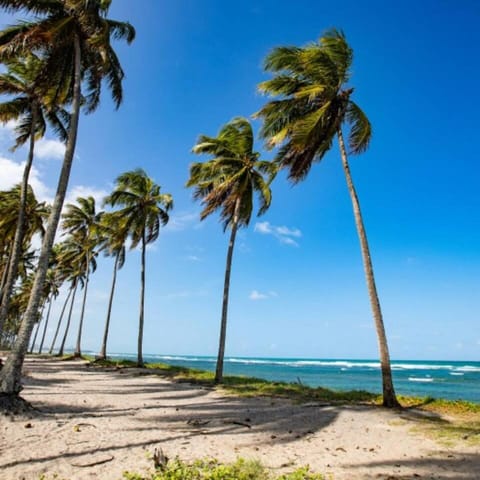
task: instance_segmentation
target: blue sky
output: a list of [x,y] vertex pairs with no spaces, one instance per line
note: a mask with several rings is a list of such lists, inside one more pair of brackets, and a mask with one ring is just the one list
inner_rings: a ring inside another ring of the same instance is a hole
[[[92,193],[98,198],[111,190],[115,177],[125,170],[142,167],[168,192],[174,194],[175,206],[170,223],[148,253],[144,352],[163,354],[216,354],[227,241],[216,216],[199,223],[199,210],[185,186],[189,163],[200,159],[189,153],[199,133],[212,134],[235,115],[251,116],[266,100],[256,92],[256,85],[267,77],[262,71],[262,60],[271,48],[284,44],[304,45],[332,26],[343,29],[355,53],[353,72],[354,97],[368,115],[375,131],[369,152],[350,160],[362,207],[393,359],[480,359],[480,232],[479,155],[477,150],[480,64],[478,58],[480,7],[475,0],[459,2],[439,0],[393,2],[369,1],[318,2],[248,1],[241,2],[201,1],[114,0],[110,17],[131,22],[137,28],[137,38],[131,46],[118,45],[118,52],[126,73],[124,105],[116,112],[106,94],[98,112],[82,118],[69,198]],[[233,264],[227,350],[229,356],[278,356],[332,358],[377,358],[377,348],[356,231],[336,146],[302,183],[292,188],[281,174],[274,184],[272,208],[239,234]],[[135,352],[139,295],[139,253],[133,250],[119,275],[109,349],[114,352]],[[98,350],[106,309],[113,261],[105,259],[92,278],[86,317],[84,349]],[[61,146],[52,140],[41,144],[33,180],[40,197],[51,198],[61,162]],[[25,152],[9,153],[11,133],[7,126],[0,131],[1,189],[16,181]],[[0,24],[10,23],[12,19],[0,14]],[[260,141],[257,146],[267,160],[274,154],[262,151]],[[80,308],[78,304],[74,326],[75,330]]]

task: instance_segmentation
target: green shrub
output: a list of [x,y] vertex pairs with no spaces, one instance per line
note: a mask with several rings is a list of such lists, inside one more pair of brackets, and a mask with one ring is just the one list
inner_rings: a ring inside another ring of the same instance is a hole
[[301,468],[291,473],[279,476],[275,476],[257,461],[238,459],[235,463],[227,464],[222,464],[215,460],[200,460],[189,464],[178,459],[168,462],[166,467],[146,476],[128,472],[124,473],[124,480],[323,480],[324,477],[318,474],[311,473],[307,467]]

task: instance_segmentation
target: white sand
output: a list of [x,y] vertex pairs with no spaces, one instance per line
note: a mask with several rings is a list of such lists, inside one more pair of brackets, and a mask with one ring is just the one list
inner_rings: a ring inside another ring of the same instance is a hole
[[[332,475],[333,480],[370,479],[395,479],[480,480],[480,448],[457,443],[453,448],[442,446],[420,434],[410,432],[416,421],[414,413],[398,413],[370,407],[340,407],[316,405],[296,405],[282,400],[238,398],[195,386],[173,383],[153,375],[139,376],[132,371],[110,371],[87,367],[83,363],[29,358],[24,366],[27,376],[23,396],[41,411],[30,419],[3,416],[0,420],[0,480],[36,479],[44,472],[51,479],[56,472],[60,479],[99,479],[112,480],[121,479],[125,470],[145,472],[153,467],[151,457],[155,448],[161,447],[168,457],[178,456],[185,460],[210,457],[230,462],[238,457],[259,459],[268,466],[285,472],[308,463],[314,471]],[[251,424],[250,428],[233,422]]]

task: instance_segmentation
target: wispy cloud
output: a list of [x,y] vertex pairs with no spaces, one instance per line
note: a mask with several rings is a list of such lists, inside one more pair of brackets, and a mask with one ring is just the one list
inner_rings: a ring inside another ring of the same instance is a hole
[[263,300],[274,297],[278,297],[278,294],[274,291],[270,291],[266,293],[259,292],[258,290],[252,290],[252,291],[249,295],[249,299],[255,301],[259,300]]
[[258,222],[255,224],[254,231],[261,234],[266,235],[271,235],[278,239],[282,244],[298,247],[299,245],[296,240],[302,236],[302,232],[297,228],[291,228],[284,226],[276,226],[271,224],[267,221],[263,222]]
[[200,225],[200,221],[199,214],[196,210],[195,212],[181,212],[175,213],[170,216],[169,222],[165,228],[165,232],[169,231],[172,232],[183,231],[191,227],[198,228]]
[[185,258],[185,260],[192,262],[201,262],[202,260],[201,258],[195,255],[187,255]]

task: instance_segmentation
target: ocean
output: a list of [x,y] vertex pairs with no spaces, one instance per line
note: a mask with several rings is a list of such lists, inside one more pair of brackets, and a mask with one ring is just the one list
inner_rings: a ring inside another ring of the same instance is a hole
[[[379,362],[375,360],[327,359],[268,358],[226,357],[224,365],[225,374],[242,375],[261,378],[274,381],[297,382],[311,386],[321,386],[337,390],[364,390],[381,393],[381,375]],[[480,362],[464,361],[392,361],[392,369],[396,393],[404,395],[423,396],[455,400],[461,399],[480,403]],[[161,362],[174,365],[214,371],[216,358],[203,356],[143,355],[146,362]],[[136,359],[136,355],[120,353],[108,355],[113,358]]]

